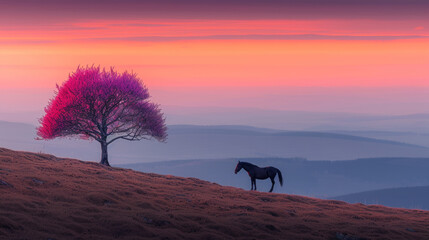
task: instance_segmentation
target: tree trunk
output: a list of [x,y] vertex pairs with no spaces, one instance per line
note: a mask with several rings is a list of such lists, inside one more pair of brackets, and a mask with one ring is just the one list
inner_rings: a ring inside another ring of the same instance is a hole
[[110,166],[109,162],[108,161],[107,143],[107,142],[103,141],[105,142],[100,142],[101,146],[101,159],[100,164],[107,165],[105,166]]

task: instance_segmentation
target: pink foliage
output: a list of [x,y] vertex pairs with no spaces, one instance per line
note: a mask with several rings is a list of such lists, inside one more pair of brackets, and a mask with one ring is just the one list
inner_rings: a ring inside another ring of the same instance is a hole
[[38,129],[38,136],[44,139],[52,139],[57,137],[76,136],[85,139],[94,139],[107,145],[118,139],[136,140],[154,138],[161,141],[165,140],[167,135],[164,117],[157,105],[149,101],[148,89],[144,86],[135,74],[126,72],[118,73],[111,68],[109,72],[99,67],[78,67],[76,71],[70,75],[67,81],[57,88],[56,96],[51,100],[45,110],[46,114],[40,121],[41,125]]

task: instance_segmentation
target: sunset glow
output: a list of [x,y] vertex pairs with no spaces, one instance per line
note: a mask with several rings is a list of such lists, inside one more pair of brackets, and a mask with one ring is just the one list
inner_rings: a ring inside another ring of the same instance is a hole
[[[103,67],[115,66],[119,70],[133,71],[143,79],[149,88],[164,90],[180,87],[204,88],[213,87],[249,88],[266,87],[429,87],[429,17],[420,14],[419,8],[411,6],[416,15],[394,15],[395,11],[401,11],[401,6],[396,6],[384,15],[378,15],[373,12],[379,5],[364,4],[357,10],[367,13],[367,17],[345,16],[340,9],[350,10],[353,6],[332,5],[339,9],[331,15],[315,15],[311,17],[303,17],[315,9],[303,10],[301,4],[291,1],[290,5],[279,6],[287,13],[291,7],[303,15],[283,17],[264,15],[263,11],[252,14],[254,10],[242,10],[234,17],[220,14],[215,16],[203,6],[193,6],[201,12],[184,16],[169,10],[172,14],[155,14],[161,6],[148,4],[154,12],[146,11],[147,15],[135,16],[131,10],[134,3],[136,8],[143,7],[133,2],[129,4],[130,16],[114,15],[92,15],[85,11],[80,14],[64,11],[64,15],[42,8],[37,11],[29,11],[30,3],[21,9],[16,5],[6,5],[0,23],[0,83],[3,89],[24,89],[33,88],[49,90],[65,81],[69,73],[81,65],[99,65]],[[173,104],[174,95],[170,100],[164,99],[163,104]],[[68,7],[78,9],[79,2]],[[48,0],[46,6],[57,6]],[[13,9],[16,14],[11,16]]]

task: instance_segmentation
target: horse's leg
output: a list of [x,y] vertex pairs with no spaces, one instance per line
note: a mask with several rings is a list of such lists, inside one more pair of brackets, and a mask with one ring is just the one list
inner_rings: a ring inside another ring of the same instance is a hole
[[251,192],[253,189],[253,178],[251,178]]
[[273,191],[274,183],[275,185],[274,177],[270,177],[272,184],[272,186],[269,192],[272,192]]
[[253,178],[254,189],[256,192],[256,178]]

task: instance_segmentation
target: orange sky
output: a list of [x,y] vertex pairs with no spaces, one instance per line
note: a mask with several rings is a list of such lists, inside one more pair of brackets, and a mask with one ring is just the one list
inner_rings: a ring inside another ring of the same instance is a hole
[[[79,65],[100,65],[104,67],[114,66],[119,70],[135,71],[150,89],[157,91],[177,91],[177,96],[162,97],[161,104],[174,105],[176,97],[187,98],[186,89],[198,89],[202,91],[211,87],[248,90],[236,93],[247,97],[259,88],[316,87],[418,87],[429,87],[429,22],[424,18],[393,19],[389,18],[362,18],[340,19],[336,18],[306,19],[198,19],[184,18],[176,19],[164,18],[140,19],[99,17],[70,19],[31,24],[29,19],[23,22],[0,22],[0,82],[2,93],[12,95],[3,99],[18,98],[12,92],[16,89],[34,89],[41,92],[51,92],[59,84],[66,80],[68,75]],[[23,106],[30,96],[21,96],[15,106]],[[0,105],[0,112],[11,110],[6,104]],[[182,101],[184,105],[197,101],[189,97],[188,101]],[[43,109],[47,96],[39,104]]]
[[[426,38],[427,30],[418,23],[410,21],[395,29],[372,27],[369,22],[352,20],[347,23],[328,20],[313,21],[257,20],[213,20],[173,21],[169,20],[145,21],[109,21],[80,22],[68,24],[77,28],[48,26],[39,30],[23,28],[0,30],[0,73],[2,77],[0,83],[3,87],[12,88],[44,87],[49,88],[65,80],[67,75],[79,65],[94,64],[108,67],[115,66],[120,70],[131,70],[137,72],[144,80],[148,86],[161,87],[194,86],[429,86],[429,38]],[[373,24],[380,24],[388,26],[386,22],[374,20]]]

